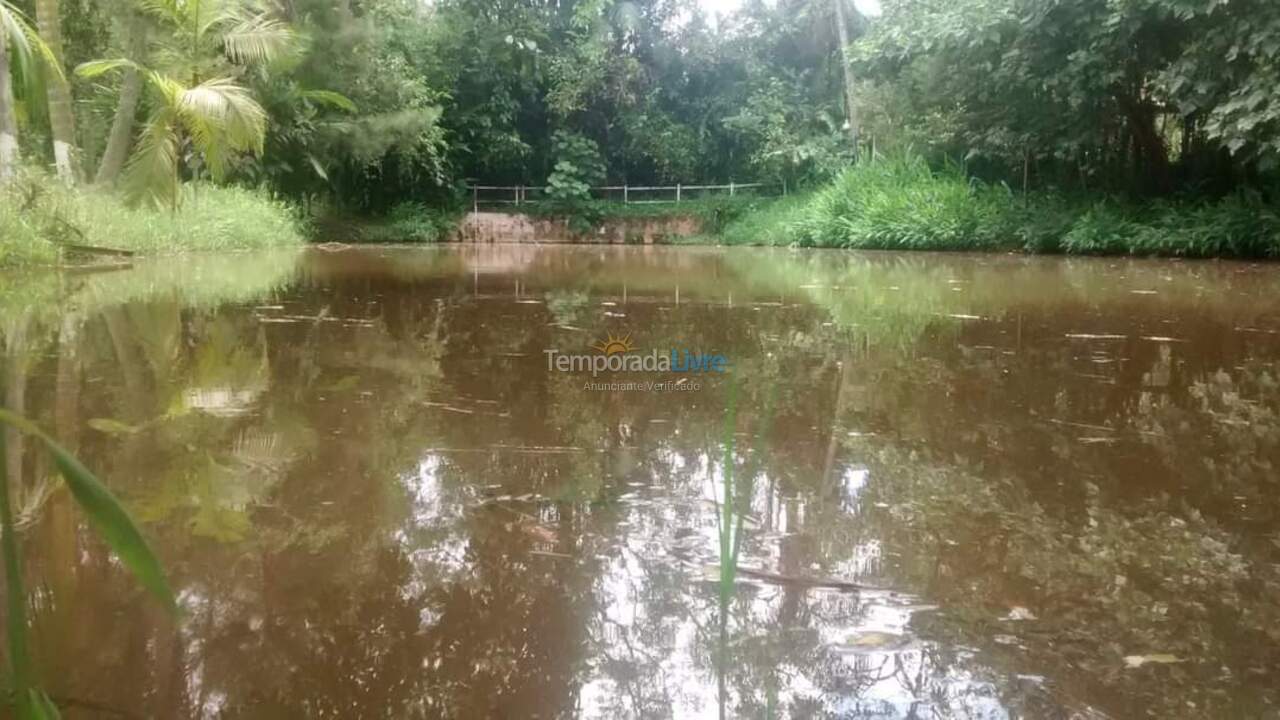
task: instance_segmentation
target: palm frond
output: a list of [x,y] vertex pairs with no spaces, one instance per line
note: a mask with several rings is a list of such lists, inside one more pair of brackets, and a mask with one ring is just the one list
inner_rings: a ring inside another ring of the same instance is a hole
[[124,174],[124,185],[127,195],[132,201],[150,204],[157,206],[176,205],[178,189],[179,138],[176,112],[172,107],[162,106],[150,118],[144,128],[134,153],[126,166]]
[[152,16],[169,22],[176,25],[181,23],[184,18],[183,8],[191,4],[173,0],[135,0],[136,5],[145,13]]
[[184,127],[190,135],[194,146],[201,154],[214,179],[221,179],[225,174],[231,155],[241,152],[262,153],[265,136],[267,114],[247,89],[229,78],[218,78],[184,90],[177,98],[176,107]]
[[131,68],[137,70],[142,70],[141,66],[133,61],[126,58],[114,58],[89,61],[78,65],[74,71],[77,76],[88,79],[96,78],[119,69]]
[[297,38],[296,33],[286,22],[264,15],[259,15],[251,17],[244,18],[225,32],[222,39],[224,50],[228,58],[233,62],[242,64],[266,63],[290,53]]
[[349,112],[356,112],[357,110],[355,103],[345,96],[337,92],[324,90],[302,90],[297,93],[298,98],[305,99],[317,104],[331,106]]
[[14,69],[18,77],[30,88],[38,83],[34,58],[39,57],[45,67],[52,72],[59,82],[65,82],[65,74],[53,51],[39,36],[34,26],[21,10],[5,0],[0,0],[0,32],[5,34],[15,60]]

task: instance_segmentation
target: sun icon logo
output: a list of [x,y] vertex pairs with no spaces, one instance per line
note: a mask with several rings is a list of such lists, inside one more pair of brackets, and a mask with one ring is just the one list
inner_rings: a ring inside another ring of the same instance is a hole
[[634,348],[631,339],[631,334],[629,333],[624,336],[615,336],[611,331],[605,340],[600,341],[590,346],[594,349],[606,355],[631,352]]

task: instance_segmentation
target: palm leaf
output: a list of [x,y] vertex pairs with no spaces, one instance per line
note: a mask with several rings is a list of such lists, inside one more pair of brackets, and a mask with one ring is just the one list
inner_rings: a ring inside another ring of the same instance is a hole
[[182,22],[183,18],[182,8],[191,3],[184,3],[177,0],[134,0],[137,7],[145,13],[177,25]]
[[327,182],[329,181],[329,177],[324,167],[314,155],[308,153],[306,157],[316,174],[323,180]]
[[144,127],[137,146],[124,171],[123,182],[127,196],[132,200],[158,206],[176,206],[179,141],[176,123],[176,114],[170,106],[162,106],[148,121]]
[[29,87],[33,87],[38,81],[35,64],[33,58],[38,56],[44,64],[60,82],[65,82],[65,75],[61,66],[53,52],[39,36],[36,30],[27,17],[21,11],[6,0],[0,0],[0,32],[5,34],[13,54],[15,74]]
[[184,127],[190,135],[193,144],[203,157],[214,179],[220,179],[224,176],[231,156],[240,152],[262,153],[265,137],[267,116],[265,110],[253,98],[249,90],[228,77],[208,81],[184,90],[177,98],[176,109]]
[[345,96],[336,92],[324,90],[303,90],[298,92],[298,97],[305,99],[318,104],[331,106],[349,112],[356,112],[357,110],[355,103]]
[[242,19],[224,33],[222,40],[225,53],[231,61],[242,64],[266,63],[285,55],[291,50],[297,38],[296,34],[288,24],[280,20],[263,15]]
[[126,58],[115,58],[90,61],[83,63],[76,67],[74,71],[77,76],[88,79],[96,78],[119,69],[131,68],[137,70],[142,70],[141,66],[133,61]]
[[165,578],[160,564],[131,518],[111,492],[80,462],[32,423],[5,410],[0,410],[0,421],[40,440],[52,456],[71,493],[94,527],[137,580],[168,609],[176,612],[177,604]]

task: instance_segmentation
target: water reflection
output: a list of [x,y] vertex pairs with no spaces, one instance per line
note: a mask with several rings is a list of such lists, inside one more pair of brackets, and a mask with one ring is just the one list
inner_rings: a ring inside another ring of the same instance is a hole
[[[1280,449],[1280,279],[1271,268],[1234,265],[602,247],[476,246],[422,250],[381,249],[167,263],[78,277],[3,279],[4,403],[54,429],[126,499],[163,556],[187,614],[172,625],[121,572],[48,478],[45,459],[10,442],[6,463],[21,485],[43,676],[69,717],[891,717],[1265,717],[1274,712],[1280,665],[1280,544],[1274,496]],[[705,378],[698,393],[604,393],[585,390],[583,376],[546,372],[544,348],[585,348],[611,331],[632,333],[641,348],[702,347],[730,357],[733,373]]]

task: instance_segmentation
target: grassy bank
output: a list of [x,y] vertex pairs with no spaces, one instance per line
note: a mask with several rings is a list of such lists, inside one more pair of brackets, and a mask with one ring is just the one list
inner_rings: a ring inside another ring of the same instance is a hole
[[241,188],[190,184],[184,187],[185,198],[177,210],[128,207],[114,196],[69,188],[43,175],[30,173],[0,189],[0,266],[56,265],[75,252],[68,246],[89,246],[129,251],[144,255],[169,255],[192,251],[218,251],[273,248],[300,245],[304,239],[300,224],[288,206],[261,193]]
[[1167,201],[1139,204],[1110,199],[1073,198],[1041,193],[1025,198],[1002,185],[986,185],[964,177],[959,171],[933,171],[921,158],[903,157],[861,162],[818,191],[767,203],[732,220],[711,239],[725,244],[911,250],[992,250],[1054,253],[1266,258],[1280,256],[1280,208],[1257,197],[1238,195],[1211,201]]

